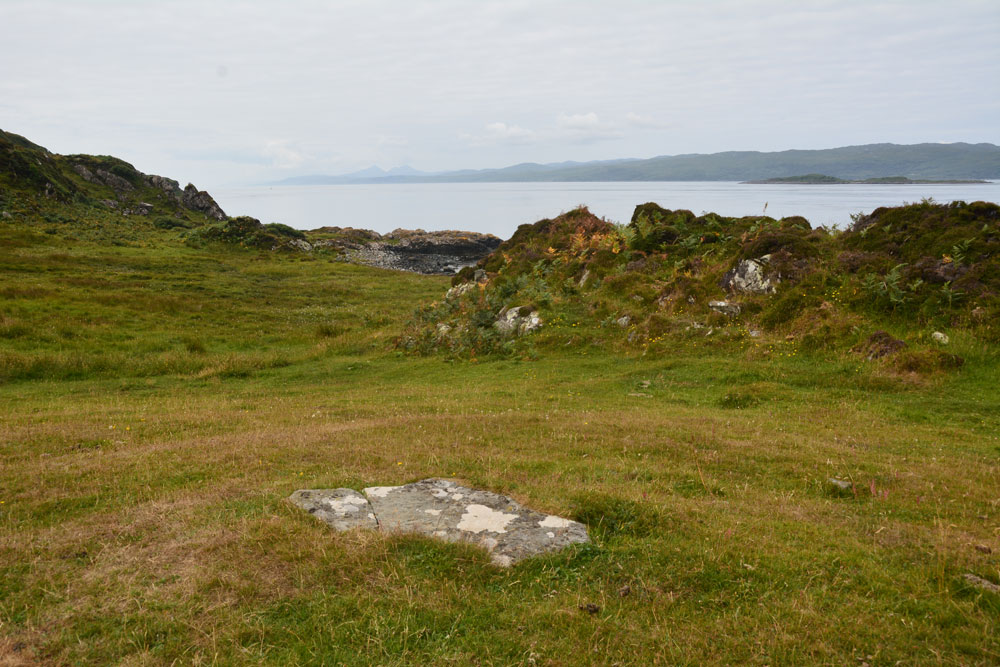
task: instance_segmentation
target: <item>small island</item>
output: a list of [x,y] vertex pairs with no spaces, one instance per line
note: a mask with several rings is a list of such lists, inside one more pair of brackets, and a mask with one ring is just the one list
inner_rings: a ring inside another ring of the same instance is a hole
[[871,178],[859,180],[848,180],[822,174],[806,174],[797,176],[777,177],[759,180],[744,181],[743,184],[792,184],[815,185],[861,184],[882,185],[915,184],[986,184],[990,181],[980,180],[962,180],[958,179],[936,180],[930,180],[922,179],[916,180],[903,176],[894,176]]

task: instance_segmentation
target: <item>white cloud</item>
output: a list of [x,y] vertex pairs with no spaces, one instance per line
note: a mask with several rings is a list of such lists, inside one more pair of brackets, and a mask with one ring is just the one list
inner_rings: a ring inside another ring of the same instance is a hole
[[539,138],[538,133],[515,124],[509,124],[502,122],[493,122],[485,125],[481,133],[463,133],[459,135],[469,146],[479,147],[502,144],[522,145],[535,142]]
[[287,141],[271,140],[266,143],[262,151],[263,155],[271,160],[271,166],[280,169],[292,169],[300,166],[305,161],[305,156],[298,151],[293,149],[289,146]]
[[584,114],[560,114],[557,118],[557,125],[562,128],[571,130],[586,131],[592,131],[601,127],[601,123],[596,113],[591,112]]
[[535,136],[534,132],[516,125],[511,125],[501,122],[495,122],[486,125],[485,129],[488,136],[503,140],[510,140],[516,142],[522,142],[534,140]]
[[375,144],[380,148],[387,147],[405,147],[409,145],[409,141],[404,137],[385,135],[377,135]]
[[615,124],[601,121],[596,112],[577,114],[559,114],[556,119],[556,127],[559,132],[575,141],[587,143],[597,141],[614,139],[622,137],[623,133]]
[[645,129],[657,129],[666,127],[666,124],[658,121],[651,117],[632,112],[628,112],[625,117],[626,124],[633,127]]

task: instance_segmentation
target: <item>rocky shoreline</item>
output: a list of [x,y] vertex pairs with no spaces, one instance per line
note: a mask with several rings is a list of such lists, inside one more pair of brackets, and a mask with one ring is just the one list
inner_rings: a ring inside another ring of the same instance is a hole
[[497,237],[489,234],[461,231],[433,231],[397,229],[385,235],[369,230],[357,230],[349,228],[325,228],[316,232],[332,232],[335,236],[313,242],[313,248],[330,248],[341,252],[347,261],[381,268],[414,272],[424,274],[448,275],[456,273],[465,267],[474,265],[495,250],[503,241]]

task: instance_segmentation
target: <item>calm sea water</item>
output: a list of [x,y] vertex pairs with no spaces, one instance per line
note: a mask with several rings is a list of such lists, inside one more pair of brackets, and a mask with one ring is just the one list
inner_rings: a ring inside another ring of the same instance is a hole
[[729,182],[612,182],[608,183],[497,183],[288,186],[264,186],[224,189],[211,192],[228,215],[249,215],[267,222],[280,222],[302,230],[330,226],[365,228],[385,233],[397,228],[433,230],[452,229],[490,233],[507,239],[520,224],[535,222],[585,204],[595,214],[616,222],[628,222],[636,205],[652,201],[670,209],[688,209],[698,214],[709,211],[728,216],[758,215],[764,212],[775,218],[801,214],[814,225],[846,226],[851,214],[928,198],[941,202],[957,200],[1000,202],[1000,181],[979,185],[754,185]]

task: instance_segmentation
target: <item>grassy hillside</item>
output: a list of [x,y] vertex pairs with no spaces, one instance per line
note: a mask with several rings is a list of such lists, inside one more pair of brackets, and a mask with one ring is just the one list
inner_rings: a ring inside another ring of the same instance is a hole
[[[352,266],[320,254],[277,252],[191,234],[214,223],[182,206],[176,210],[192,228],[157,226],[155,214],[129,214],[87,201],[109,196],[70,176],[52,189],[7,170],[0,198],[0,302],[0,664],[846,664],[995,664],[1000,656],[1000,595],[971,585],[965,573],[1000,583],[1000,408],[996,327],[995,229],[989,205],[878,210],[838,237],[796,219],[707,219],[644,204],[624,230],[579,211],[523,228],[483,265],[490,281],[446,300],[447,279]],[[588,522],[594,543],[499,570],[476,548],[411,537],[335,533],[285,501],[294,489],[396,484],[439,475],[510,494],[523,504]],[[730,297],[718,282],[738,261],[767,252],[782,277],[774,293]],[[493,338],[495,315],[509,304],[537,309],[545,324],[527,337]],[[853,349],[880,328],[909,346],[879,359]],[[737,318],[712,311],[706,303],[723,296],[744,306]],[[466,328],[466,337],[435,338],[443,321]],[[940,273],[944,281],[909,287],[918,270]],[[951,336],[945,347],[928,338],[938,328]],[[854,483],[847,492],[830,485],[830,477]]]

